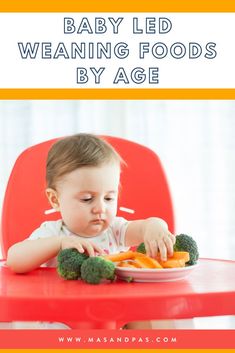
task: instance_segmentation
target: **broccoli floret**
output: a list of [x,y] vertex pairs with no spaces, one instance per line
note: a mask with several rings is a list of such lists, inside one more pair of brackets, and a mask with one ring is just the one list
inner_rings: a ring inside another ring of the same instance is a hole
[[136,250],[136,251],[141,253],[146,254],[146,250],[145,245],[143,242],[139,244]]
[[174,245],[174,251],[184,251],[189,252],[190,260],[185,264],[189,265],[195,265],[199,257],[199,254],[197,244],[195,240],[190,236],[185,234],[178,234],[180,235],[176,235],[176,241]]
[[128,283],[132,282],[133,281],[133,277],[129,277],[131,276],[128,277],[124,280]]
[[113,281],[115,278],[115,266],[113,262],[104,259],[100,257],[96,256],[97,257],[91,257],[86,260],[82,263],[81,270],[81,278],[86,282],[92,284],[98,284],[103,280],[101,279],[105,279]]
[[58,264],[57,269],[58,274],[62,277],[68,280],[75,280],[81,277],[81,266],[84,261],[89,257],[87,254],[83,253],[79,253],[77,249],[73,248],[67,248],[69,249],[64,249],[59,252],[57,259]]

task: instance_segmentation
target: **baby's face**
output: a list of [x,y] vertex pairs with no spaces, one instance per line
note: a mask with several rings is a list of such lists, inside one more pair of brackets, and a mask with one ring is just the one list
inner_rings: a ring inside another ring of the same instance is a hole
[[57,187],[59,206],[63,221],[71,232],[87,237],[96,236],[106,229],[112,222],[117,212],[117,203],[120,172],[120,168],[118,164],[113,162],[97,167],[83,167],[65,175],[59,182]]

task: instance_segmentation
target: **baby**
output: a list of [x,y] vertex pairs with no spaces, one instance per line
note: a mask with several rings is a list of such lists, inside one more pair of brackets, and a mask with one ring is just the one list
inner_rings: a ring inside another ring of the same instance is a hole
[[167,254],[172,255],[175,236],[169,232],[166,222],[159,218],[153,217],[142,220],[128,221],[121,217],[116,217],[121,166],[124,162],[117,152],[107,142],[92,134],[77,134],[59,140],[52,146],[48,154],[46,172],[47,187],[45,192],[52,207],[61,214],[61,220],[45,222],[29,236],[29,238],[10,247],[7,258],[7,264],[14,272],[21,273],[30,271],[40,266],[56,266],[56,257],[61,249],[75,248],[81,253],[85,252],[92,256],[107,253],[115,253],[125,250],[129,247],[144,242],[148,256],[154,257],[160,252],[162,260],[166,260]]

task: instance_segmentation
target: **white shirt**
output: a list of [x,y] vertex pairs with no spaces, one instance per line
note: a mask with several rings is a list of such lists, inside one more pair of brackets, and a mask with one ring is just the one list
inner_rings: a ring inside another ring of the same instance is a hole
[[[111,225],[103,232],[96,236],[87,238],[89,240],[93,242],[107,253],[109,254],[113,253],[117,253],[121,251],[125,251],[129,248],[125,246],[125,238],[126,230],[128,225],[128,221],[121,217],[116,217]],[[35,230],[28,238],[30,240],[49,237],[54,236],[69,236],[74,235],[81,239],[85,238],[69,231],[69,229],[64,225],[62,220],[58,220],[56,221],[51,221],[43,222],[40,227]],[[46,263],[41,266],[54,267],[58,264],[57,263],[56,258],[53,258]]]

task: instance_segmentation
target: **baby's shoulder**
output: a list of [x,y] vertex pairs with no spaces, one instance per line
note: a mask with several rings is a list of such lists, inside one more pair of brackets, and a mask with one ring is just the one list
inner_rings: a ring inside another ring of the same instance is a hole
[[46,221],[41,224],[37,229],[33,231],[29,238],[30,239],[34,239],[46,237],[51,236],[60,235],[60,234],[63,230],[63,222],[60,218],[60,220],[52,221]]

